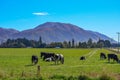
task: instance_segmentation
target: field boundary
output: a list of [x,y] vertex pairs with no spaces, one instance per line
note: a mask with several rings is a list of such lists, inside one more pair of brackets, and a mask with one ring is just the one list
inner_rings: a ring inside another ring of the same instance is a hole
[[98,50],[97,48],[96,51],[95,49],[89,57],[92,57]]
[[88,57],[92,57],[98,50],[99,49],[95,49],[89,52],[89,53],[84,56]]
[[107,48],[107,50],[114,52],[118,54],[120,54],[120,52],[118,52],[118,49],[113,49]]

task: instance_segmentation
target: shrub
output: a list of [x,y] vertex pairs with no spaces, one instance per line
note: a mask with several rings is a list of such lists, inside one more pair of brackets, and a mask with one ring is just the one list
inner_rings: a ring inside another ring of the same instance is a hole
[[67,80],[67,78],[65,76],[61,75],[52,75],[54,76],[50,77],[50,79],[54,79],[55,80],[56,79]]
[[106,75],[102,75],[102,77],[101,75],[99,79],[102,80],[113,80],[110,76]]
[[67,80],[78,80],[78,78],[76,77],[70,76],[70,78],[69,76]]
[[18,80],[45,80],[41,77],[37,78],[39,77],[36,77],[32,78],[21,78]]
[[79,77],[78,75],[78,80],[89,80],[91,79],[87,76],[85,75],[80,75]]

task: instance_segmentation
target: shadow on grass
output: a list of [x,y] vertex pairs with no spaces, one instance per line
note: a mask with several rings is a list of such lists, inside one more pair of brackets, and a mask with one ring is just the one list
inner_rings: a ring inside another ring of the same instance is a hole
[[65,65],[60,63],[57,64],[53,63],[49,65],[51,66],[55,66],[60,65]]
[[116,62],[103,62],[106,64],[119,64]]

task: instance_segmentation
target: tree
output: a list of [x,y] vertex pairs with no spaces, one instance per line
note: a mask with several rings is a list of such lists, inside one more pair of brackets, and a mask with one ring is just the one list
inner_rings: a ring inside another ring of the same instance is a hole
[[100,48],[104,47],[104,40],[100,40],[99,38],[99,41],[97,43],[97,47]]
[[81,47],[82,43],[80,42],[79,41],[78,46],[80,49],[82,46]]
[[84,42],[81,44],[81,48],[87,48],[87,44],[88,43]]
[[68,45],[68,47],[71,48],[71,42],[69,40]]
[[62,48],[63,46],[61,42],[52,42],[48,45],[47,43],[47,46],[45,43],[44,48],[45,46],[46,45],[46,47],[51,48]]
[[97,43],[95,42],[93,42],[91,48],[96,48],[97,47]]
[[39,41],[39,45],[43,44],[42,43],[42,37],[40,35],[39,39],[38,43]]
[[75,42],[73,38],[72,41],[72,48],[74,48],[75,47],[74,42]]
[[105,40],[104,42],[104,46],[107,47],[111,47],[111,44],[109,40]]
[[66,48],[68,48],[68,42],[66,41],[63,42],[63,47]]
[[87,43],[89,49],[90,48],[92,47],[92,39],[90,37]]

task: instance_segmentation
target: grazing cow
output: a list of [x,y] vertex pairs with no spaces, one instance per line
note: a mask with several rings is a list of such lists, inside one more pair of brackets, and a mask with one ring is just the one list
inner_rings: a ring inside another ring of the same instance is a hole
[[46,58],[45,61],[48,62],[54,61],[54,57],[49,57],[51,58]]
[[110,63],[110,59],[114,59],[112,60],[118,62],[119,60],[117,55],[115,54],[108,54],[108,60]]
[[81,60],[86,60],[85,56],[81,56],[80,59]]
[[41,58],[43,58],[43,57],[46,53],[45,52],[41,52],[40,55]]
[[59,64],[58,63],[60,60],[61,64],[64,64],[64,56],[61,54],[55,54],[54,56],[55,64]]
[[44,62],[45,60],[46,59],[52,57],[54,57],[54,53],[41,52],[41,59],[42,57]]
[[38,62],[38,57],[34,55],[32,55],[32,59],[30,60],[32,60],[32,64],[37,64]]
[[107,58],[105,53],[100,53],[100,59],[106,59]]

